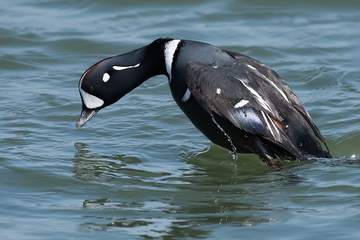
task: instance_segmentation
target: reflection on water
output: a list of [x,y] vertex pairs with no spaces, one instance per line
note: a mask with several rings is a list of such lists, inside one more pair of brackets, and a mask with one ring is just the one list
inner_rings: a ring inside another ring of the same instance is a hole
[[85,143],[78,142],[74,145],[77,151],[74,158],[74,176],[80,180],[101,185],[107,189],[107,197],[96,199],[84,199],[83,208],[88,210],[85,223],[80,226],[83,231],[107,231],[116,228],[118,231],[133,235],[141,235],[151,237],[158,237],[172,235],[187,237],[203,237],[211,235],[211,226],[227,223],[237,226],[252,226],[260,224],[286,220],[292,211],[300,211],[304,209],[290,209],[283,206],[282,199],[287,193],[283,190],[306,181],[288,169],[281,171],[274,171],[265,165],[260,165],[258,157],[254,156],[255,161],[243,160],[240,155],[239,160],[233,161],[231,153],[226,156],[217,145],[206,149],[201,153],[197,152],[181,152],[180,157],[187,163],[178,169],[161,168],[155,164],[148,164],[135,157],[120,155],[113,156],[99,155],[90,151]]

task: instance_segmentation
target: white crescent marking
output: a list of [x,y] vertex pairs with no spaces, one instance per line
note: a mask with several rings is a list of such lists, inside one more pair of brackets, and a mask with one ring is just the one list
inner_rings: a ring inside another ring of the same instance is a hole
[[187,89],[182,99],[183,103],[184,102],[188,101],[191,95],[191,93],[189,89]]
[[127,69],[139,67],[140,65],[140,63],[137,64],[132,66],[113,66],[113,69],[119,71]]
[[165,44],[164,54],[165,58],[165,64],[167,72],[168,73],[170,82],[171,82],[171,73],[173,60],[175,52],[181,40],[172,40]]
[[85,105],[88,109],[94,109],[100,107],[104,104],[104,101],[101,99],[86,92],[80,88],[79,88],[81,96],[82,96],[83,101]]

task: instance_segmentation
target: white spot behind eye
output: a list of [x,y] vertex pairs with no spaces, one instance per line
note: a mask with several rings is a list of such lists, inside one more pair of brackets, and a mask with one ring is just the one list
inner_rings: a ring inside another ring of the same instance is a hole
[[113,66],[113,69],[119,71],[127,69],[139,67],[140,65],[140,63],[137,64],[132,66]]
[[108,73],[104,73],[103,76],[102,80],[104,81],[102,82],[106,82],[110,79],[110,75]]
[[79,88],[81,96],[82,96],[83,101],[85,105],[88,109],[94,109],[100,107],[104,104],[104,101],[101,99],[86,92],[83,89]]
[[219,88],[217,88],[216,93],[219,94],[221,93],[221,89]]

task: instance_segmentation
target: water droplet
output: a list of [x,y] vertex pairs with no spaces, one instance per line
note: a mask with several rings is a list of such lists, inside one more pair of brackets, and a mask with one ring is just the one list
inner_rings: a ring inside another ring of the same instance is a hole
[[287,129],[289,126],[290,125],[286,125],[285,128]]
[[233,143],[230,137],[229,136],[223,129],[216,121],[213,115],[214,114],[210,114],[213,121],[216,125],[223,133],[227,139],[231,146],[232,150],[232,154],[233,160],[237,160],[238,158],[237,151],[236,153],[236,148]]

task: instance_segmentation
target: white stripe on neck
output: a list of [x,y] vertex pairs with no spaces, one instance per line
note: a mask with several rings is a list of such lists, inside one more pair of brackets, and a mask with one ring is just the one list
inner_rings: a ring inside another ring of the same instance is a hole
[[165,44],[164,54],[165,58],[165,64],[167,72],[167,74],[168,72],[170,83],[172,78],[171,74],[172,70],[172,66],[174,55],[179,43],[180,43],[180,40],[171,40]]

